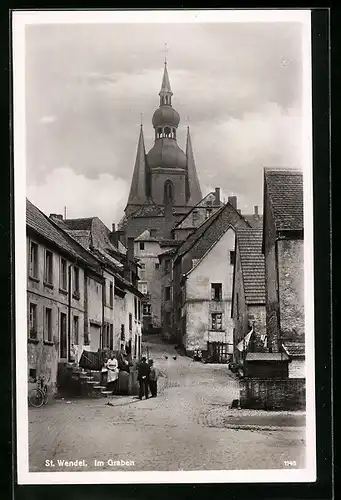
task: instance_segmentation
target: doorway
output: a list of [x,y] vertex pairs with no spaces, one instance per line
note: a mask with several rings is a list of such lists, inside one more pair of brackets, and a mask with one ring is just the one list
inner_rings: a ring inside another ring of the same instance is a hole
[[209,342],[207,343],[208,349],[208,354],[214,363],[226,363],[229,358],[228,350],[228,346],[226,343],[220,342]]

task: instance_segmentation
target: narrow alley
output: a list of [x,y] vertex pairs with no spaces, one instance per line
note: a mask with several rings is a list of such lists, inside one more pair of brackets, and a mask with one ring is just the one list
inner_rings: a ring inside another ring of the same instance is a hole
[[[66,400],[54,401],[39,409],[29,408],[29,463],[31,472],[114,470],[156,470],[160,471],[195,470],[277,469],[284,468],[286,462],[295,463],[297,468],[304,467],[305,444],[304,439],[305,416],[303,412],[268,412],[231,409],[232,400],[238,397],[238,382],[225,365],[203,364],[177,354],[173,346],[164,345],[154,340],[148,343],[149,354],[160,371],[158,397],[140,401],[134,396],[118,396],[113,398],[113,406],[106,405],[106,399]],[[78,466],[66,466],[62,461],[84,461]]]

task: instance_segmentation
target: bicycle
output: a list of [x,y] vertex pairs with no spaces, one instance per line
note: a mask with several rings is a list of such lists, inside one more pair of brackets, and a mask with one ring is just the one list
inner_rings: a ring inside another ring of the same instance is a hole
[[48,403],[48,394],[47,392],[48,388],[47,384],[45,384],[43,377],[39,377],[38,381],[37,382],[37,387],[30,390],[28,394],[28,399],[30,404],[34,407],[38,408]]

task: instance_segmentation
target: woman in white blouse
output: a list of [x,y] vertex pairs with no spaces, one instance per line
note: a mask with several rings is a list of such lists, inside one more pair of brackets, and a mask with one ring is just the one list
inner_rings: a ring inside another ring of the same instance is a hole
[[113,352],[111,352],[109,358],[106,363],[107,373],[107,384],[108,390],[112,391],[113,395],[115,393],[117,388],[119,371],[118,366],[118,362]]

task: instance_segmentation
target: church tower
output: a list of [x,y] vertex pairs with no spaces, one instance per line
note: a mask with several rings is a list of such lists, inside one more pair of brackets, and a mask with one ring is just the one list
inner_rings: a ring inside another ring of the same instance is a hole
[[[142,125],[140,132],[135,163],[129,195],[125,212],[125,226],[137,226],[129,219],[137,217],[165,217],[165,208],[168,213],[171,205],[174,216],[174,221],[178,220],[202,199],[202,195],[195,165],[189,129],[187,135],[186,153],[180,148],[177,142],[177,131],[180,121],[180,115],[173,107],[172,102],[173,94],[170,83],[166,61],[165,60],[161,89],[159,93],[159,106],[155,111],[152,118],[152,123],[154,130],[154,145],[146,155]],[[145,228],[152,227],[154,222],[146,220]],[[127,231],[133,236],[137,236],[136,231]]]

